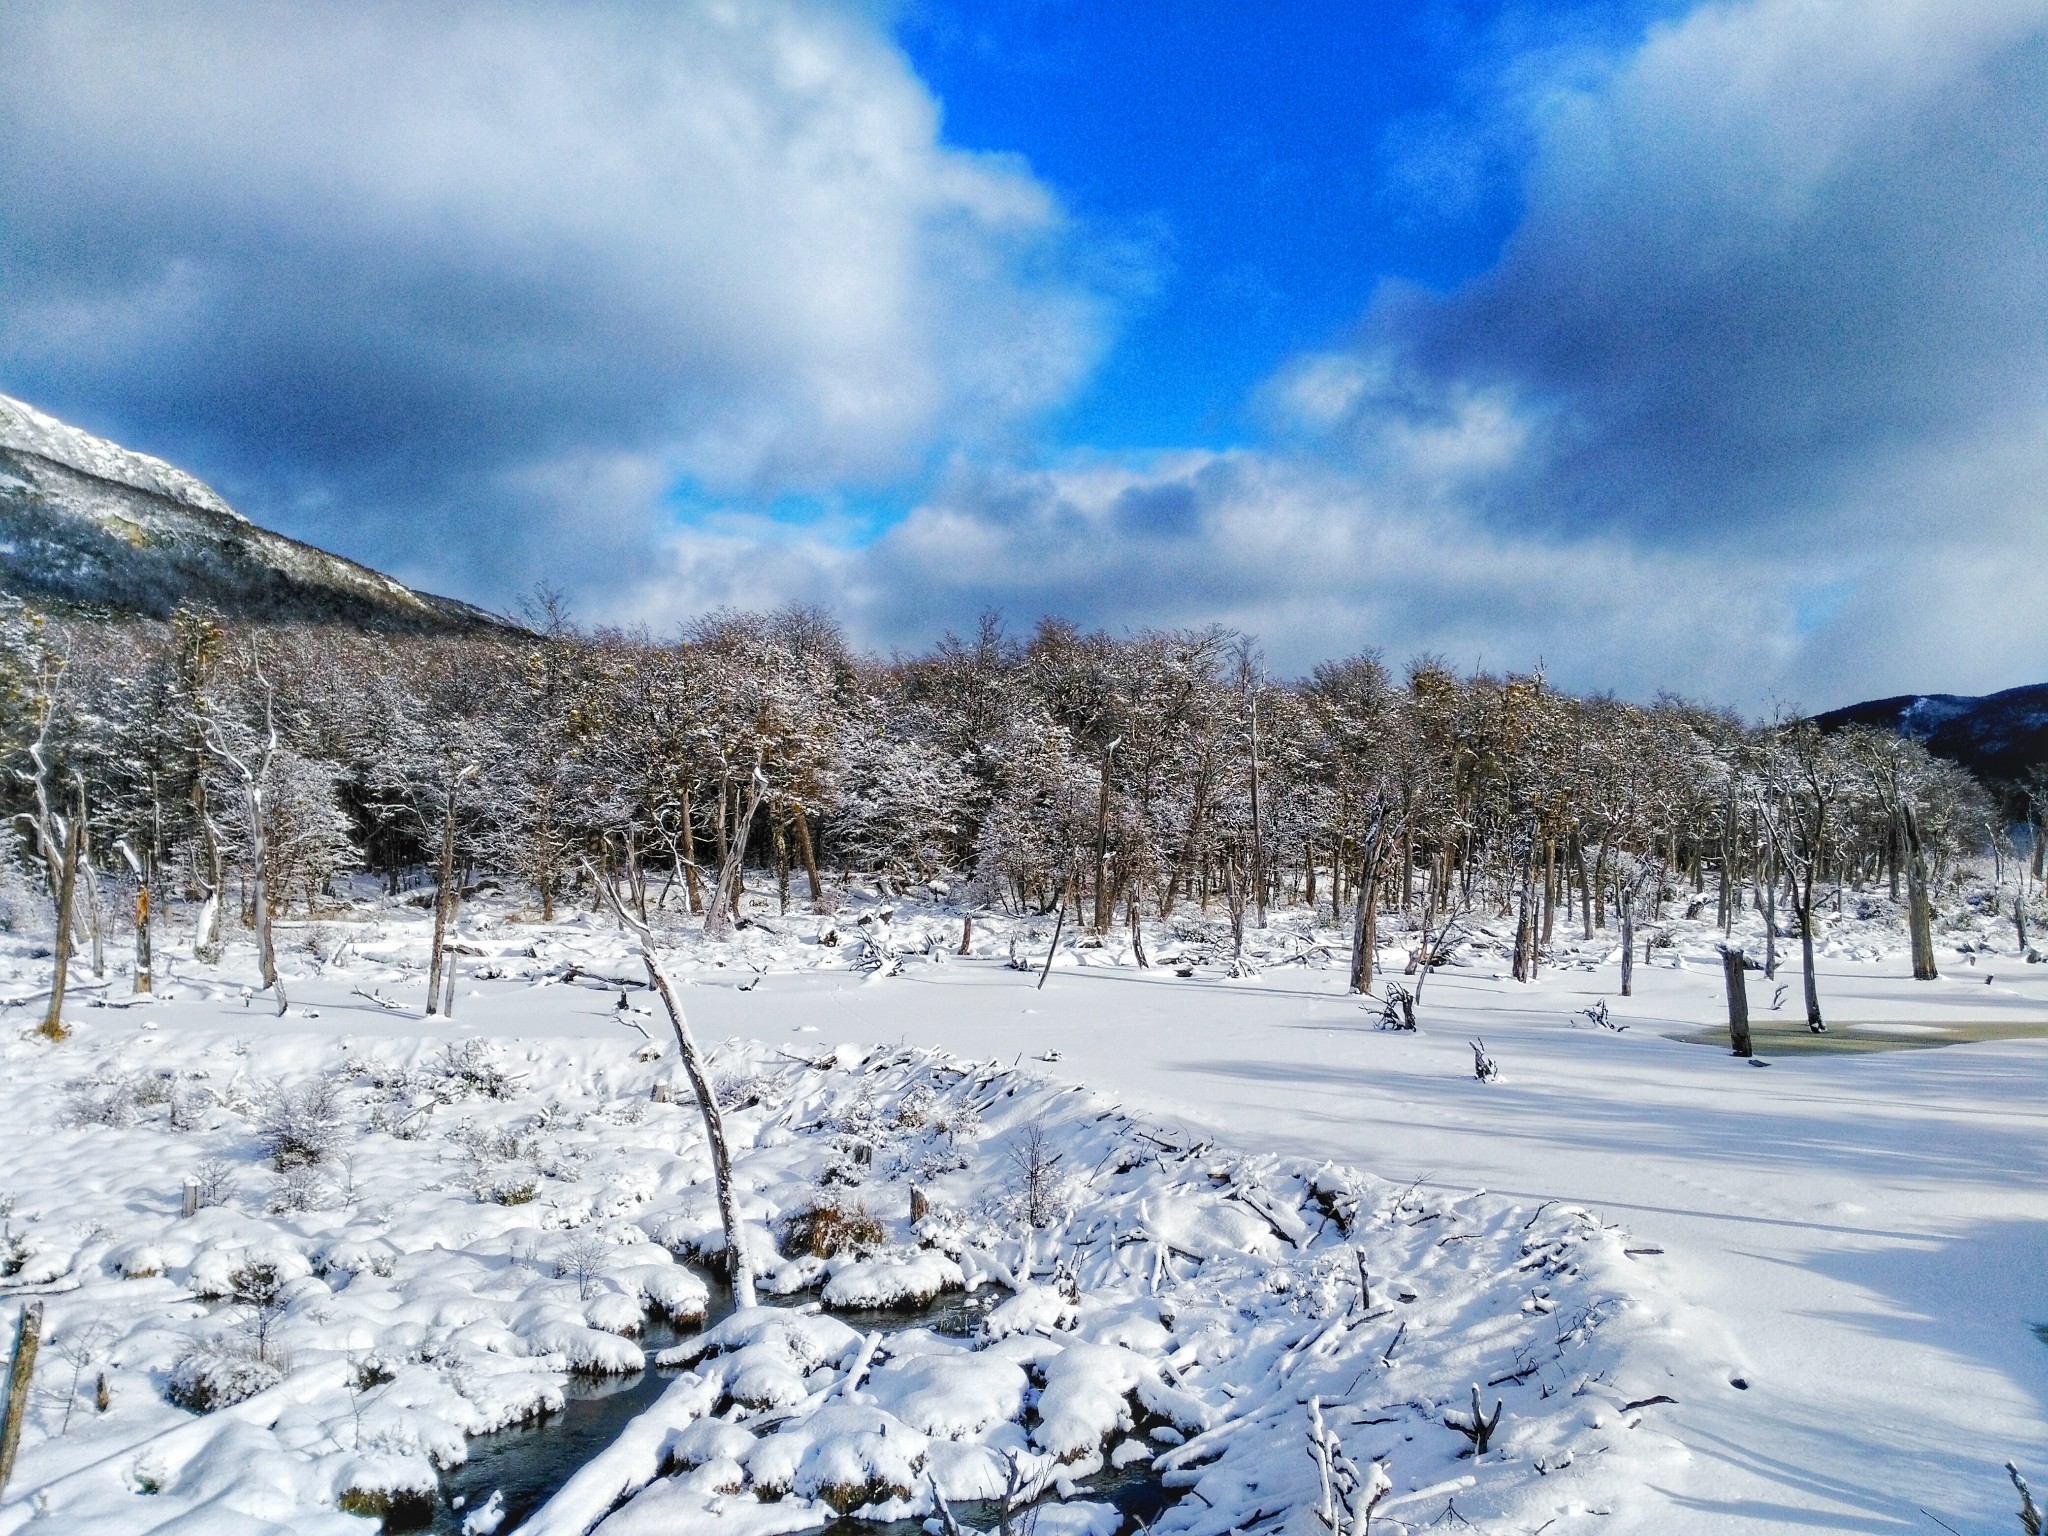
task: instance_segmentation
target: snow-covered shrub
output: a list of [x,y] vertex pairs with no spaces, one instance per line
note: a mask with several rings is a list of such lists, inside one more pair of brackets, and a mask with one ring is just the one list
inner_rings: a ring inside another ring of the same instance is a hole
[[452,1099],[474,1096],[503,1100],[517,1092],[517,1080],[502,1069],[492,1047],[484,1041],[472,1038],[448,1045],[429,1069],[442,1096]]
[[951,1173],[965,1169],[970,1165],[964,1154],[951,1150],[933,1149],[921,1153],[912,1163],[908,1171],[915,1180],[921,1183],[931,1182]]
[[600,1233],[586,1230],[574,1236],[558,1253],[555,1266],[557,1276],[577,1282],[580,1299],[589,1300],[609,1266],[613,1247]]
[[539,1179],[536,1174],[514,1170],[498,1170],[480,1179],[475,1187],[480,1199],[505,1206],[515,1206],[531,1203],[539,1192]]
[[136,1079],[124,1073],[105,1078],[81,1080],[71,1085],[66,1121],[75,1127],[104,1126],[119,1128],[132,1125],[140,1116]]
[[51,903],[27,878],[20,860],[19,839],[10,828],[0,828],[0,932],[42,934],[53,926],[53,911]]
[[225,1205],[235,1191],[234,1166],[224,1159],[212,1158],[201,1163],[194,1172],[198,1187],[198,1205],[203,1208]]
[[892,1125],[899,1130],[910,1131],[924,1128],[932,1118],[936,1098],[928,1085],[919,1082],[899,1102],[892,1117]]
[[282,1381],[283,1372],[278,1365],[266,1360],[253,1340],[229,1334],[194,1341],[172,1365],[166,1395],[172,1403],[200,1414],[237,1404]]
[[287,1288],[295,1277],[283,1264],[269,1258],[251,1257],[229,1273],[229,1298],[245,1309],[246,1334],[253,1342],[258,1360],[273,1362],[272,1336],[287,1307]]
[[713,1096],[720,1109],[730,1112],[756,1107],[768,1097],[772,1089],[773,1079],[764,1074],[750,1071],[720,1073],[713,1081]]
[[274,1214],[298,1213],[326,1208],[335,1202],[335,1190],[316,1168],[303,1164],[287,1169],[275,1182],[266,1202],[267,1209]]
[[422,1529],[431,1523],[438,1503],[438,1487],[428,1480],[417,1486],[351,1486],[338,1497],[337,1506],[345,1513],[381,1522],[383,1529],[397,1531]]
[[932,1123],[934,1129],[946,1135],[954,1145],[978,1142],[982,1129],[979,1111],[972,1101],[968,1100],[953,1108],[943,1110],[934,1116]]
[[827,1259],[844,1252],[869,1253],[885,1245],[888,1236],[881,1222],[868,1213],[864,1203],[855,1203],[850,1209],[837,1200],[822,1198],[787,1219],[782,1240],[783,1251],[793,1256],[805,1255]]
[[34,1251],[24,1234],[17,1232],[11,1222],[0,1224],[0,1279],[11,1278],[21,1273]]
[[1010,1150],[1010,1159],[1017,1177],[1017,1214],[1030,1228],[1041,1229],[1055,1225],[1066,1213],[1065,1176],[1058,1167],[1064,1155],[1055,1148],[1036,1122],[1027,1125]]
[[343,1131],[342,1108],[334,1081],[322,1076],[292,1089],[275,1084],[263,1097],[260,1133],[267,1154],[279,1172],[324,1163],[340,1144]]

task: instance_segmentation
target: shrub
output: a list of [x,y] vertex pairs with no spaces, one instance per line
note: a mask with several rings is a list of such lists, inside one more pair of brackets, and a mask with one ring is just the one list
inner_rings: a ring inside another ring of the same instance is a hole
[[842,1252],[872,1251],[886,1245],[887,1233],[881,1222],[867,1212],[863,1204],[856,1204],[850,1212],[835,1201],[819,1201],[790,1217],[785,1227],[783,1247],[788,1254],[830,1258]]
[[82,1080],[71,1085],[66,1120],[70,1125],[81,1127],[100,1125],[118,1128],[132,1125],[139,1116],[140,1104],[135,1080],[125,1074],[107,1078]]
[[267,1209],[274,1214],[294,1213],[323,1209],[333,1203],[334,1191],[325,1178],[314,1168],[302,1165],[291,1168],[281,1175],[274,1185],[267,1202]]
[[281,1172],[322,1164],[331,1156],[341,1142],[343,1130],[342,1112],[337,1090],[330,1080],[321,1077],[294,1089],[274,1085],[262,1105],[261,1139],[274,1167]]
[[503,1100],[510,1097],[516,1090],[516,1081],[498,1065],[492,1048],[482,1041],[473,1038],[448,1045],[434,1063],[432,1069],[444,1094],[451,1098],[474,1095]]
[[223,1159],[215,1158],[203,1161],[193,1173],[198,1185],[198,1203],[201,1208],[223,1206],[232,1196],[235,1189],[233,1165]]
[[576,1281],[580,1299],[589,1299],[608,1268],[613,1246],[595,1231],[585,1231],[570,1240],[561,1251],[556,1260],[556,1276]]
[[278,1365],[264,1358],[253,1340],[226,1335],[196,1341],[182,1353],[172,1368],[166,1394],[171,1403],[198,1413],[207,1413],[241,1402],[282,1381],[283,1373]]

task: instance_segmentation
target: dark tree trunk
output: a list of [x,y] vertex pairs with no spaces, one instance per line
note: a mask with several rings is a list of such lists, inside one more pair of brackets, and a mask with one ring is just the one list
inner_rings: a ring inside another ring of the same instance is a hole
[[1740,950],[1724,947],[1722,951],[1732,1052],[1735,1056],[1748,1058],[1752,1055],[1752,1049],[1747,1000],[1744,958]]
[[82,818],[74,815],[68,828],[59,872],[55,935],[53,943],[53,979],[49,1008],[40,1032],[47,1039],[62,1040],[68,1033],[62,1016],[70,959],[75,939],[68,917],[74,897],[83,835]]
[[792,806],[792,819],[797,837],[799,852],[804,865],[814,910],[823,911],[822,887],[812,837],[804,809],[800,803]]

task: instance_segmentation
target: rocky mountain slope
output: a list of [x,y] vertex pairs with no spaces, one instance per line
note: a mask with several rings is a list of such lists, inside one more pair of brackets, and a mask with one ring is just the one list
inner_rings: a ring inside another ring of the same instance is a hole
[[45,603],[88,605],[163,617],[185,601],[205,603],[233,617],[272,621],[336,622],[387,630],[440,631],[503,627],[505,622],[465,603],[417,592],[376,571],[267,530],[239,515],[211,488],[176,467],[93,436],[0,394],[0,588]]
[[2048,764],[2048,683],[2014,688],[1987,696],[1907,695],[1857,703],[1815,717],[1826,730],[1856,724],[1892,729],[1922,742],[1933,753],[1957,762],[1989,782],[2023,783],[2032,769]]

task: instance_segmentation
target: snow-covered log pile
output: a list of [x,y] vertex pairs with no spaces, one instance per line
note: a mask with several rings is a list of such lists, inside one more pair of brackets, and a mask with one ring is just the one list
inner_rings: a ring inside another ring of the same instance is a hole
[[[1201,1536],[1308,1510],[1319,1473],[1305,1451],[1310,1398],[1361,1465],[1384,1459],[1396,1481],[1379,1521],[1564,1507],[1584,1469],[1637,1416],[1618,1381],[1633,1278],[1620,1235],[1583,1210],[1391,1188],[1359,1173],[1178,1144],[1088,1092],[925,1050],[807,1054],[729,1042],[714,1053],[750,1243],[776,1306],[735,1315],[671,1353],[684,1370],[648,1418],[562,1491],[535,1529],[800,1529],[852,1510],[883,1518],[1015,1490],[1069,1492],[1100,1469],[1151,1459],[1183,1497],[1160,1527]],[[138,1033],[87,1024],[65,1045],[11,1038],[4,1047],[5,1292],[43,1297],[60,1370],[46,1370],[0,1531],[45,1517],[64,1529],[140,1533],[181,1517],[251,1529],[358,1529],[345,1513],[422,1506],[471,1435],[558,1407],[567,1373],[640,1370],[639,1329],[650,1312],[701,1319],[708,1289],[685,1259],[715,1261],[722,1242],[699,1118],[672,1060],[650,1047],[572,1040],[502,1045]],[[992,1287],[985,1323],[968,1339],[866,1324],[869,1306],[905,1306],[960,1287]],[[1473,1383],[1507,1406],[1484,1456],[1460,1430]],[[1115,1523],[1081,1488],[1068,1519]]]

